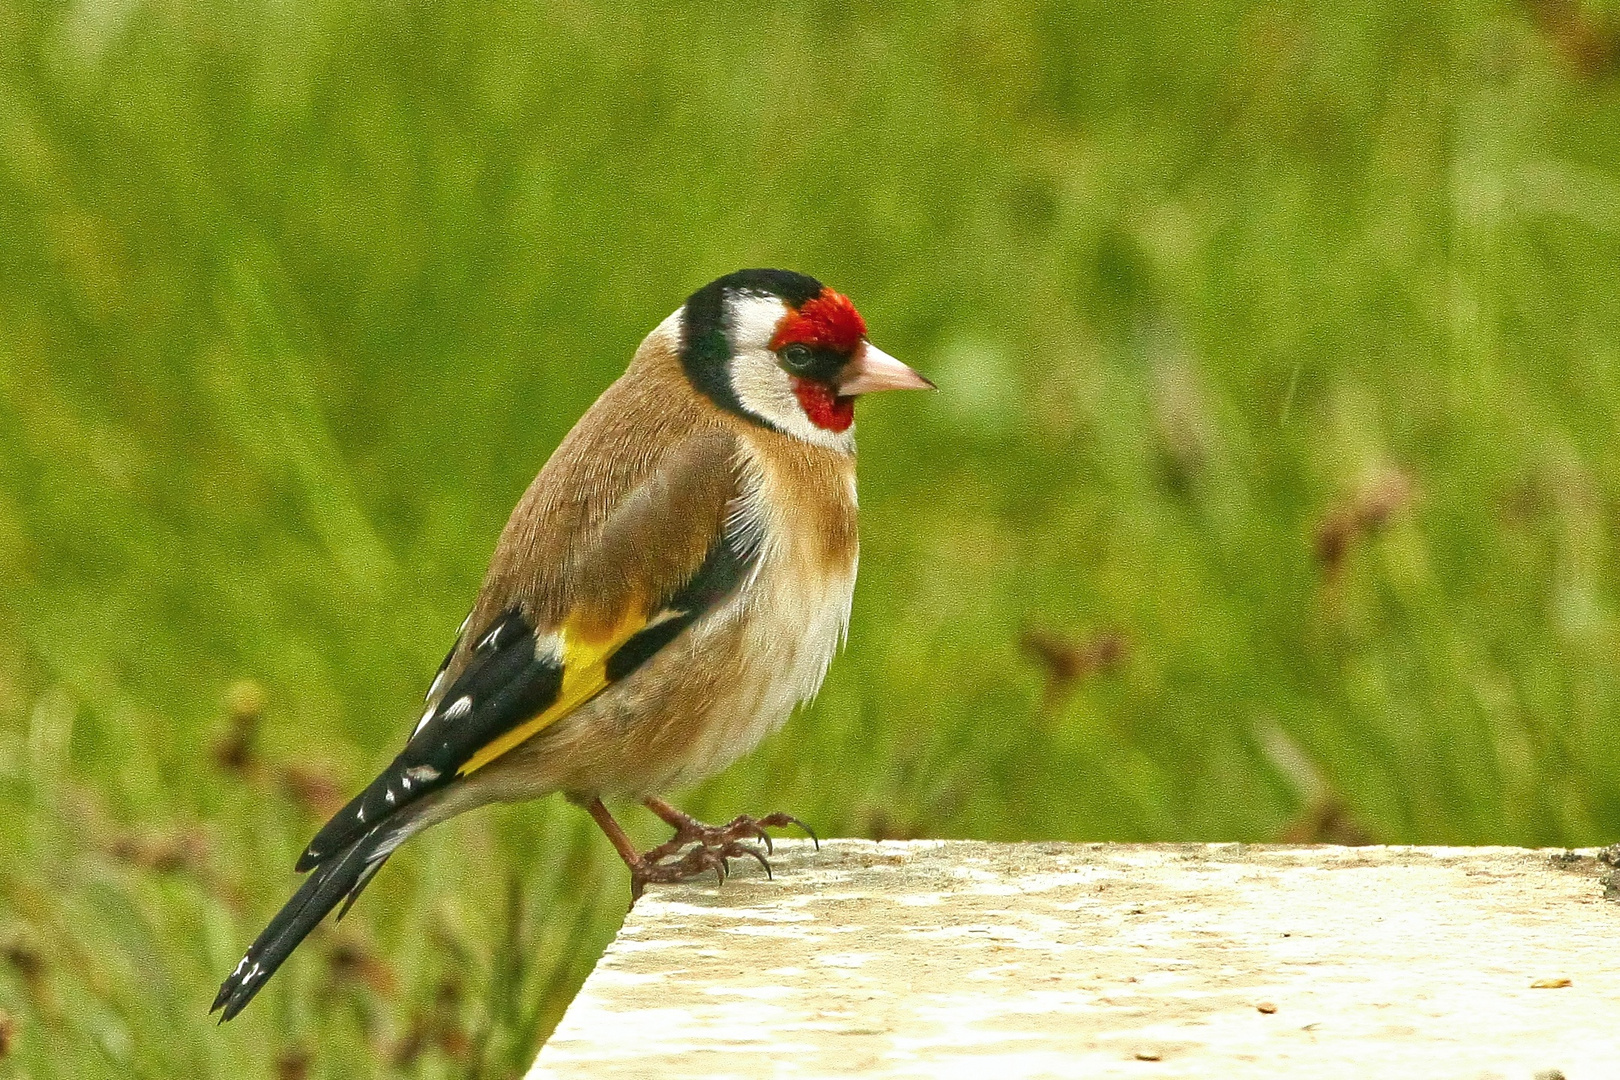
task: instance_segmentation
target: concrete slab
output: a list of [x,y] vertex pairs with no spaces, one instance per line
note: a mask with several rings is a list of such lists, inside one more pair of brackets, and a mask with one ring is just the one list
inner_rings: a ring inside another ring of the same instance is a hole
[[1505,848],[1289,847],[1234,845],[1002,844],[924,841],[881,843],[843,841],[778,844],[775,881],[743,866],[723,887],[704,882],[648,890],[534,1065],[531,1080],[618,1077],[843,1077],[1306,1077],[1620,1078],[1620,903],[1605,899],[1605,867],[1591,850],[1573,854]]

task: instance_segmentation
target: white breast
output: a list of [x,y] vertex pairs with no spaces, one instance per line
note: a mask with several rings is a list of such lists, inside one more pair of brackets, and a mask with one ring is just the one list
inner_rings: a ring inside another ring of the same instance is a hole
[[[746,449],[740,465],[749,483],[733,511],[732,524],[760,548],[754,576],[740,590],[724,620],[716,620],[715,633],[727,622],[740,631],[742,652],[741,675],[728,695],[714,704],[702,737],[695,741],[677,783],[690,781],[719,770],[781,726],[796,706],[814,697],[846,635],[858,562],[855,549],[841,565],[828,564],[825,538],[815,533],[813,524],[794,514],[798,503],[765,457]],[[855,496],[852,474],[846,491],[853,512]]]

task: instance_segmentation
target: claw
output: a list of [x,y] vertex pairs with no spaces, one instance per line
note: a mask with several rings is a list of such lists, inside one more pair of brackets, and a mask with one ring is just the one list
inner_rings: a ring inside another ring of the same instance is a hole
[[766,873],[769,881],[773,878],[771,867],[765,855],[753,848],[740,845],[742,852],[756,859]]
[[804,822],[796,818],[790,818],[789,821],[804,831],[812,841],[815,850],[819,852],[819,839],[813,829]]
[[801,829],[812,841],[817,851],[819,851],[819,839],[813,829],[802,820],[782,812],[776,812],[758,820],[757,825],[782,828],[791,825]]

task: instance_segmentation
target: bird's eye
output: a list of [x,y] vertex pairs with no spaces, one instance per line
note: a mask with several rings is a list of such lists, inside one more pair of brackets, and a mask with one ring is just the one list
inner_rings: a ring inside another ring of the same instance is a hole
[[800,343],[790,343],[782,348],[778,354],[783,365],[790,370],[796,372],[802,372],[808,369],[813,363],[815,358],[813,352],[807,345]]

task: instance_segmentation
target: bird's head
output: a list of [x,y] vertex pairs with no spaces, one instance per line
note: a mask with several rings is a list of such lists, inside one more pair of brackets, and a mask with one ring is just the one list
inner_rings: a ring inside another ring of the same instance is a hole
[[716,405],[805,441],[841,449],[850,448],[855,397],[879,390],[932,388],[934,384],[867,341],[865,322],[849,299],[805,275],[781,270],[742,270],[718,279],[694,293],[681,310],[680,358],[690,381]]

